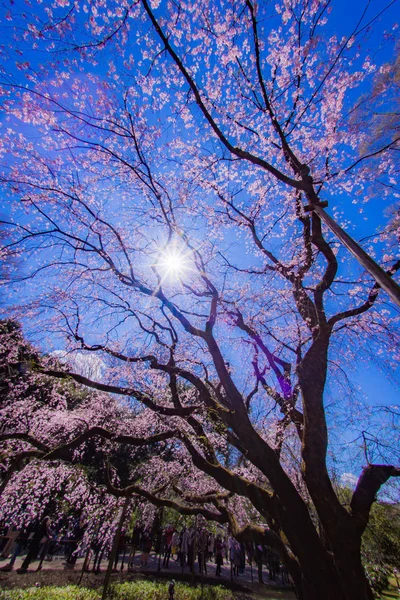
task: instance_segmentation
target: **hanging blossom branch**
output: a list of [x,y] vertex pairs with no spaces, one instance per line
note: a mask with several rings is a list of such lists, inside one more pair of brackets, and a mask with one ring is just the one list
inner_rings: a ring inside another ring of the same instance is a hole
[[227,522],[225,515],[207,509],[200,505],[194,506],[187,506],[179,502],[165,498],[160,498],[157,493],[153,493],[135,484],[131,484],[124,488],[118,488],[111,482],[110,471],[110,466],[108,462],[106,472],[106,488],[109,493],[117,497],[129,497],[134,494],[138,495],[146,499],[155,506],[172,508],[181,514],[188,515],[194,515],[201,514],[205,519],[223,524]]
[[[243,527],[240,527],[232,512],[225,503],[234,494],[230,493],[210,492],[203,495],[190,495],[186,494],[176,486],[173,486],[174,491],[180,495],[191,506],[158,495],[163,489],[151,492],[135,484],[128,485],[124,488],[118,488],[112,483],[110,473],[110,466],[108,462],[106,472],[106,487],[108,492],[117,497],[129,497],[134,494],[143,497],[155,506],[171,508],[184,515],[201,515],[208,520],[217,522],[221,524],[229,523],[232,533],[236,539],[245,542],[252,542],[256,541],[263,544],[267,544],[278,551],[285,563],[292,561],[298,566],[296,560],[290,553],[278,535],[272,530],[266,527],[257,526],[248,524]],[[217,508],[218,512],[211,510],[203,505],[212,503]]]
[[102,439],[121,444],[125,444],[133,446],[143,446],[161,442],[176,437],[177,431],[171,430],[147,437],[136,437],[129,435],[121,435],[110,431],[102,427],[97,426],[89,429],[79,435],[69,442],[53,448],[38,440],[29,434],[16,432],[0,435],[0,443],[11,440],[17,440],[28,443],[38,449],[34,456],[46,460],[50,460],[63,459],[69,457],[71,451],[75,449],[93,437],[101,437]]
[[35,459],[47,461],[58,460],[71,460],[71,452],[93,437],[100,437],[105,440],[121,444],[125,444],[136,447],[154,444],[177,437],[177,432],[172,430],[153,435],[146,438],[127,435],[120,435],[112,432],[104,428],[96,426],[87,430],[70,441],[53,448],[30,435],[31,434],[17,432],[4,434],[0,436],[0,443],[15,440],[28,443],[37,450],[33,450],[23,451],[14,456],[8,469],[4,474],[4,478],[0,487],[0,495],[5,489],[14,473],[26,465],[26,462]]
[[194,465],[206,474],[211,476],[217,483],[227,490],[244,497],[248,497],[261,514],[273,518],[277,516],[276,511],[279,503],[272,493],[258,485],[222,466],[219,462],[213,463],[209,461],[201,455],[188,438],[188,437],[180,433],[180,437],[190,454]]
[[27,461],[32,460],[36,458],[41,458],[43,454],[40,450],[32,450],[30,451],[25,451],[18,454],[12,458],[9,468],[4,472],[3,476],[3,480],[0,485],[0,497],[3,492],[7,486],[11,479],[14,474],[25,466]]
[[201,409],[201,406],[196,406],[176,408],[171,408],[158,405],[151,400],[147,395],[133,388],[128,388],[100,383],[89,379],[81,375],[74,373],[70,373],[59,371],[48,370],[39,367],[38,371],[46,375],[62,379],[71,379],[81,384],[96,390],[135,398],[148,408],[159,414],[166,416],[177,416],[186,417]]
[[[128,364],[132,363],[149,362],[150,368],[166,373],[172,376],[180,377],[194,386],[199,394],[199,398],[210,411],[210,415],[213,415],[218,408],[218,411],[227,412],[226,406],[213,397],[210,391],[201,378],[191,372],[176,365],[174,361],[170,361],[166,364],[160,363],[154,355],[134,356],[130,356],[114,350],[105,345],[90,345],[86,344],[82,336],[75,334],[74,336],[77,341],[79,341],[82,349],[92,352],[102,351]],[[176,407],[177,410],[181,410],[181,407]]]
[[244,542],[257,543],[268,546],[276,550],[284,563],[288,568],[295,582],[301,580],[301,571],[298,563],[295,557],[282,540],[279,534],[269,527],[265,527],[252,524],[247,524],[241,527],[238,522],[233,511],[229,510],[227,504],[226,499],[216,498],[212,500],[215,505],[226,518],[233,536],[239,541]]

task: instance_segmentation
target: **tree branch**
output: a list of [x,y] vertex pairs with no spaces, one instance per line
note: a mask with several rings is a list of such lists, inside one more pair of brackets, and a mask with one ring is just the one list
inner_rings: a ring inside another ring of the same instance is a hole
[[153,13],[147,0],[142,0],[143,5],[159,37],[162,41],[166,49],[182,74],[189,86],[202,113],[214,132],[225,147],[234,155],[261,167],[270,173],[280,181],[296,189],[303,189],[303,182],[292,179],[261,158],[235,146],[230,142],[212,117],[203,100],[196,84],[181,60],[176,53],[169,41],[169,38],[165,35]]
[[178,408],[172,408],[161,406],[156,404],[145,394],[133,388],[125,388],[118,386],[103,384],[99,382],[96,382],[78,374],[58,371],[48,370],[39,367],[38,370],[43,374],[62,379],[72,379],[78,383],[97,390],[136,398],[140,402],[155,412],[165,416],[176,416],[187,417],[202,407],[199,406],[186,407]]
[[202,506],[187,506],[181,503],[165,498],[160,498],[155,494],[144,489],[134,484],[128,486],[124,488],[118,488],[112,484],[109,473],[109,468],[107,468],[107,473],[105,478],[107,491],[115,497],[128,497],[134,494],[138,495],[146,499],[155,506],[172,508],[181,514],[188,515],[194,515],[201,514],[206,520],[215,521],[222,524],[226,523],[226,517],[220,513],[215,512],[207,509]]
[[15,440],[26,441],[38,448],[39,452],[29,453],[27,454],[46,460],[59,460],[68,459],[70,451],[75,449],[90,439],[97,436],[109,441],[116,443],[134,446],[143,446],[168,440],[177,436],[177,431],[171,430],[147,437],[136,437],[128,435],[119,435],[101,427],[97,426],[87,430],[70,441],[54,448],[51,448],[27,434],[21,433],[17,433],[5,434],[0,436],[0,442],[6,441],[11,439]]
[[353,494],[350,505],[353,517],[355,521],[357,529],[360,534],[365,530],[368,520],[371,507],[376,498],[376,494],[384,483],[391,477],[400,477],[400,468],[389,465],[379,465],[371,464],[364,468]]

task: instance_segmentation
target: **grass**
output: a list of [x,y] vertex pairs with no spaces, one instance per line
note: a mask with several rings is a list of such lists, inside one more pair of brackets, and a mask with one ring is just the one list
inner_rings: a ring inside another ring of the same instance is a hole
[[[31,587],[26,589],[16,588],[10,590],[0,591],[0,600],[101,600],[101,590],[91,590],[74,585],[62,586]],[[113,585],[110,594],[110,600],[165,600],[168,596],[168,584],[149,581],[138,581]],[[204,590],[180,583],[175,584],[175,600],[235,600],[234,593],[221,586],[204,586]]]
[[381,595],[381,599],[379,600],[400,600],[400,595],[396,582],[395,578],[394,577],[389,579],[389,588]]
[[[293,592],[287,591],[269,590],[265,590],[258,593],[254,592],[249,596],[249,600],[296,600]],[[240,599],[240,594],[239,597]]]
[[[205,585],[202,590],[201,586],[195,587],[179,582],[175,583],[175,600],[294,600],[294,594],[285,591],[262,589],[258,592],[252,593],[234,592],[222,586],[213,586]],[[74,585],[50,586],[29,587],[24,589],[18,588],[0,591],[0,600],[101,600],[101,589],[94,590]],[[142,580],[141,581],[127,582],[112,586],[109,600],[165,600],[168,596],[168,583]]]

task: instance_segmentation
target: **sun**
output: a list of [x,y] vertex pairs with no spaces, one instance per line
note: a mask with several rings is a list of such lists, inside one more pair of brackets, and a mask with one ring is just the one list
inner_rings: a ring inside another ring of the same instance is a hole
[[158,267],[163,273],[164,277],[180,278],[184,275],[187,270],[189,266],[187,257],[175,247],[164,250],[164,251],[158,262]]
[[185,268],[184,261],[183,257],[175,252],[169,254],[165,257],[164,261],[166,268],[170,271],[178,274]]

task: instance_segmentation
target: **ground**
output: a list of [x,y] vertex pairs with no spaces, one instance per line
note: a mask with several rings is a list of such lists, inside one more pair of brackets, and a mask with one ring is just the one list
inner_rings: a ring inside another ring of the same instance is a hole
[[[24,574],[18,574],[16,570],[22,562],[20,557],[15,564],[15,569],[10,572],[0,572],[0,588],[26,588],[34,586],[78,584],[82,578],[81,585],[90,588],[101,587],[107,565],[104,560],[101,565],[102,573],[96,575],[91,572],[82,574],[83,559],[78,559],[74,569],[65,569],[62,559],[57,559],[51,562],[44,560],[41,571],[36,571],[39,563],[35,562],[31,564],[28,572]],[[229,565],[224,565],[221,578],[215,577],[215,563],[207,563],[208,575],[203,577],[203,583],[224,585],[235,591],[236,600],[295,600],[295,596],[288,585],[283,585],[278,574],[276,583],[268,580],[268,573],[264,567],[263,576],[265,584],[259,584],[256,569],[252,570],[247,566],[243,575],[238,578],[232,579]],[[125,568],[123,572],[112,573],[112,582],[116,583],[128,580],[140,578],[160,579],[167,580],[172,578],[190,583],[194,580],[187,569],[183,572],[176,562],[171,560],[168,570],[163,568],[156,555],[152,554],[150,558],[148,568],[143,571],[139,570],[139,554],[135,559],[135,567],[134,572],[128,573]],[[201,584],[202,578],[198,573],[195,577],[195,583]],[[8,561],[0,561],[0,567],[6,565]]]
[[[82,586],[89,588],[97,588],[102,586],[106,565],[105,560],[102,564],[102,572],[98,575],[91,573],[82,573],[82,566],[83,560],[79,559],[74,570],[64,569],[62,561],[44,562],[42,571],[36,571],[38,563],[32,563],[31,568],[26,574],[19,574],[14,570],[10,572],[0,572],[0,589],[15,588],[24,588],[49,585],[64,586],[70,584],[77,584],[81,581]],[[245,573],[238,578],[231,580],[229,568],[225,566],[222,578],[215,578],[214,573],[215,565],[208,563],[208,576],[203,578],[204,583],[223,585],[234,591],[237,600],[295,600],[295,596],[288,586],[282,586],[280,581],[274,582],[269,581],[267,571],[263,571],[264,584],[259,584],[257,580],[257,574],[253,572],[253,583],[250,570],[247,566]],[[180,568],[172,562],[168,570],[164,569],[158,570],[157,558],[154,554],[150,559],[148,569],[144,572],[135,567],[135,571],[131,573],[125,572],[112,573],[112,582],[117,583],[142,578],[166,580],[173,578],[178,581],[193,582],[192,575],[188,572],[182,573]],[[394,577],[390,583],[389,589],[382,595],[381,600],[400,600],[400,596]],[[202,578],[197,574],[194,583],[201,584]],[[22,559],[18,559],[15,566],[17,569]],[[6,565],[8,561],[1,561],[0,566]]]
[[[39,572],[33,571],[20,575],[15,572],[0,574],[0,588],[4,589],[9,588],[20,588],[49,585],[58,585],[77,584],[81,576],[81,571],[70,571],[51,569],[45,569]],[[208,584],[215,583],[225,585],[234,591],[237,600],[295,600],[295,596],[291,591],[270,586],[256,583],[248,585],[243,585],[238,582],[223,581],[207,580]],[[140,573],[126,574],[112,574],[112,582],[117,582],[136,579],[140,577],[154,579],[160,577],[160,574],[149,572],[145,574]],[[93,574],[85,574],[82,580],[82,585],[88,588],[92,588],[101,587],[103,579],[102,575],[97,576]],[[183,579],[190,583],[190,576],[186,575]],[[176,579],[181,580],[181,576],[173,574]],[[161,576],[164,580],[167,575],[162,573]],[[201,582],[197,577],[197,584]]]

